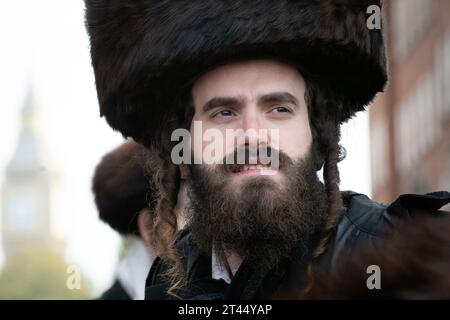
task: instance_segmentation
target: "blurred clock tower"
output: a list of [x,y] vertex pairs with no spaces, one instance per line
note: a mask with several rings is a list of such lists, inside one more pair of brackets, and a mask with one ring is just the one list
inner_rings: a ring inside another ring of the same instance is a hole
[[24,249],[34,246],[52,246],[52,241],[50,226],[50,175],[43,165],[40,152],[39,137],[36,126],[36,106],[32,90],[29,90],[22,112],[22,126],[18,143],[11,160],[6,169],[4,182],[2,190],[2,239],[6,259],[11,255]]

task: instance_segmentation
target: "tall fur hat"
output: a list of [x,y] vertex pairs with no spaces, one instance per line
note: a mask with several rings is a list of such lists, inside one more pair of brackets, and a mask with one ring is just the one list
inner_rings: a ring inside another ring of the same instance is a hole
[[387,80],[386,61],[382,30],[367,28],[367,8],[372,5],[381,6],[381,0],[225,0],[86,0],[86,25],[90,38],[92,62],[94,70],[101,115],[105,117],[112,128],[139,141],[148,142],[162,127],[169,111],[174,111],[175,101],[200,74],[215,66],[232,61],[255,58],[274,58],[289,62],[297,67],[308,81],[315,81],[335,104],[331,112],[336,112],[339,121],[346,121],[356,112],[364,109],[379,91],[383,90]]
[[97,166],[93,178],[92,189],[95,196],[95,202],[99,213],[100,219],[110,225],[113,229],[122,234],[138,234],[137,216],[140,211],[152,202],[147,200],[152,194],[150,184],[142,160],[142,146],[132,141],[128,141],[117,148],[105,155]]

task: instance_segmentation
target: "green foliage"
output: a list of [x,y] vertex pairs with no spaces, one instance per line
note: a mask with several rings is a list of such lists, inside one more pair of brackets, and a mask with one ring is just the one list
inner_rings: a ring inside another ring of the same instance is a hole
[[62,257],[48,248],[38,248],[34,247],[22,251],[8,258],[4,267],[0,274],[0,299],[29,299],[33,300],[37,299],[41,300],[56,299],[86,299],[91,297],[90,286],[87,280],[80,276],[80,288],[70,290],[67,285],[68,278],[72,275],[68,271],[68,266]]

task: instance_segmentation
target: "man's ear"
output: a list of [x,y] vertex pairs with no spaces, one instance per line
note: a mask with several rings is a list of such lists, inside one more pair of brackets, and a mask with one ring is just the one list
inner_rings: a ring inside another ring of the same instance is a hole
[[151,218],[152,212],[147,208],[143,208],[138,214],[137,219],[137,223],[139,232],[142,239],[146,245],[150,245],[151,241],[149,233],[151,222]]
[[187,165],[185,164],[180,164],[179,167],[181,179],[185,180],[186,179],[189,177],[189,170]]
[[151,215],[153,214],[148,208],[144,208],[138,213],[137,220],[138,227],[141,238],[147,250],[149,257],[150,262],[153,263],[154,259],[160,254],[154,245],[150,235]]

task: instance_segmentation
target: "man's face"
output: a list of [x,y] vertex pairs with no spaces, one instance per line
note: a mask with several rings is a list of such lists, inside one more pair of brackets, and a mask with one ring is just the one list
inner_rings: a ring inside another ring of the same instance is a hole
[[[273,60],[252,60],[224,65],[202,75],[195,83],[192,90],[192,95],[195,112],[191,125],[192,141],[194,153],[203,155],[207,144],[198,142],[196,135],[200,132],[194,130],[194,121],[200,121],[202,125],[201,136],[208,130],[214,129],[219,131],[224,138],[220,143],[212,141],[220,152],[216,153],[221,155],[215,160],[222,160],[224,155],[229,155],[231,151],[247,146],[266,146],[275,150],[283,152],[290,158],[299,160],[306,156],[311,146],[312,139],[307,106],[305,100],[305,81],[296,69],[289,65]],[[234,190],[240,190],[242,183],[261,175],[267,175],[280,184],[286,183],[281,170],[271,170],[266,166],[242,166],[227,173],[224,183],[231,185]],[[234,139],[225,139],[227,132],[237,132],[240,130],[247,133],[242,140]]]
[[[206,148],[205,143],[197,143],[194,123],[199,120],[202,125],[202,134],[211,129],[217,130],[226,138],[226,130],[267,130],[268,136],[248,133],[243,141],[227,140],[217,148],[222,150],[216,160],[220,160],[237,150],[245,150],[245,161],[256,147],[264,146],[279,156],[278,167],[228,164],[194,164],[189,166],[190,197],[192,208],[189,220],[192,238],[204,251],[209,251],[213,243],[218,244],[225,250],[236,251],[261,265],[261,260],[268,267],[297,248],[305,248],[325,218],[326,198],[324,189],[316,174],[316,155],[309,123],[308,110],[305,100],[305,83],[301,75],[292,66],[271,60],[255,60],[225,65],[208,72],[199,78],[193,86],[192,95],[195,111],[191,128],[194,158]],[[273,133],[277,134],[276,140]]]

